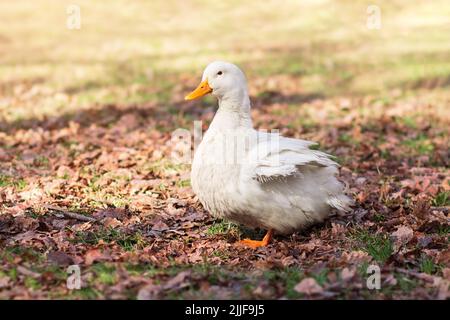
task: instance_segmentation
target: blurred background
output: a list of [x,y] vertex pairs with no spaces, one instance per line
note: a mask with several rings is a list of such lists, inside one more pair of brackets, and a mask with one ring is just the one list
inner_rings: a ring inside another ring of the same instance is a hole
[[[153,101],[169,109],[179,102],[185,92],[195,85],[205,65],[215,59],[229,60],[242,66],[250,79],[252,95],[267,95],[273,91],[292,90],[303,97],[323,97],[373,95],[383,100],[390,96],[407,96],[411,94],[424,100],[432,99],[439,104],[448,102],[447,90],[450,83],[450,4],[447,0],[425,1],[398,0],[373,2],[365,1],[246,1],[244,5],[239,1],[85,1],[20,0],[0,2],[0,123],[56,115],[104,104],[136,104]],[[370,9],[369,5],[376,5],[380,10],[380,28],[367,26],[377,13]],[[70,5],[78,6],[81,19],[79,28],[70,29],[77,14]]]

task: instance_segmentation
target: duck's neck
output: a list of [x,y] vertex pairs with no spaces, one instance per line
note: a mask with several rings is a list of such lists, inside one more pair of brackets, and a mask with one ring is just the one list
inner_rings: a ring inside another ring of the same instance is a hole
[[253,128],[250,111],[250,100],[246,90],[240,90],[218,99],[219,106],[218,110],[210,126],[210,130],[216,130],[214,129],[222,130],[242,128]]

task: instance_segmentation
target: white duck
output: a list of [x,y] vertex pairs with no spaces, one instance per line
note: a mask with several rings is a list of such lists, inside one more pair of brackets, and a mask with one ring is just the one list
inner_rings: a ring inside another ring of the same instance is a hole
[[227,219],[253,227],[260,227],[268,230],[262,241],[246,239],[239,242],[254,248],[268,245],[274,232],[285,234],[291,233],[313,223],[323,221],[333,208],[342,211],[349,211],[352,200],[343,193],[343,186],[336,178],[338,165],[327,154],[309,148],[314,142],[283,137],[277,134],[258,131],[253,128],[250,112],[250,104],[245,75],[235,64],[217,61],[208,65],[203,74],[202,81],[196,89],[184,98],[188,100],[196,99],[210,93],[218,99],[219,108],[201,143],[196,151],[192,165],[191,176],[192,188],[205,208],[214,216]]

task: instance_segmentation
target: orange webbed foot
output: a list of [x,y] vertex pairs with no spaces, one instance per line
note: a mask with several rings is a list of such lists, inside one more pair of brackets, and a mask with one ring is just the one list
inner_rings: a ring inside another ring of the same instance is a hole
[[267,246],[270,242],[272,238],[273,234],[273,230],[269,230],[262,240],[258,240],[244,239],[239,241],[239,244],[241,244],[249,247],[255,249],[261,247]]

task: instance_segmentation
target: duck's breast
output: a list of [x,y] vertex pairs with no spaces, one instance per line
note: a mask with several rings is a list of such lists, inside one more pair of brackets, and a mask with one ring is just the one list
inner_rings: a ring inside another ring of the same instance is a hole
[[199,146],[195,154],[191,171],[191,185],[195,194],[196,194],[203,205],[212,215],[219,217],[227,217],[228,213],[232,211],[238,201],[238,188],[240,169],[239,163],[230,163],[226,158],[223,141],[218,136],[213,139],[206,137]]

